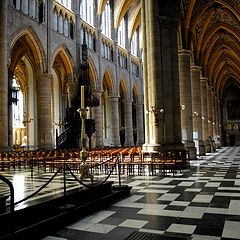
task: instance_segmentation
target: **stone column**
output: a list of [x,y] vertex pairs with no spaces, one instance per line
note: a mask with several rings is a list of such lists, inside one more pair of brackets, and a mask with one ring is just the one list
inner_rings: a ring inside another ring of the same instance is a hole
[[1,0],[0,3],[0,57],[0,87],[0,100],[1,98],[0,111],[0,151],[5,151],[8,147],[8,76],[7,55],[7,22],[7,14],[8,10],[7,8],[8,4],[8,0]]
[[209,137],[213,137],[213,128],[212,124],[213,120],[212,114],[213,116],[212,109],[212,87],[208,85],[207,88],[207,103],[208,119],[208,133]]
[[126,100],[128,101],[124,101],[124,108],[125,126],[125,145],[128,146],[134,146],[133,131],[132,111],[132,100]]
[[177,32],[179,24],[178,13],[179,1],[172,0],[170,1],[162,2],[151,0],[144,0],[145,6],[146,30],[145,28],[147,38],[143,45],[148,44],[148,48],[144,48],[144,53],[147,57],[147,75],[148,86],[143,86],[148,89],[148,94],[144,97],[148,97],[148,105],[146,109],[149,115],[149,123],[147,120],[148,128],[148,133],[149,143],[145,146],[144,151],[157,151],[167,149],[167,150],[176,149],[184,149],[181,138],[180,98],[179,83],[178,54]]
[[202,125],[201,105],[201,89],[200,85],[201,67],[197,66],[192,66],[191,69],[191,83],[192,99],[192,103],[193,123],[193,138],[195,142],[198,151],[197,151],[200,156],[205,154],[205,147],[203,142]]
[[207,78],[202,77],[200,81],[201,83],[201,109],[202,121],[203,139],[204,143],[206,152],[210,152],[211,150],[209,139],[208,128],[208,116],[207,99]]
[[211,93],[212,105],[212,122],[213,136],[212,134],[214,141],[216,137],[216,114],[217,112],[216,107],[215,96],[215,92],[212,91]]
[[102,92],[104,91],[99,90],[97,91],[95,91],[94,94],[99,100],[100,103],[99,106],[95,107],[94,108],[95,123],[96,133],[96,147],[102,147],[103,145],[103,124],[102,101]]
[[141,19],[143,35],[143,51],[144,55],[143,62],[143,79],[144,99],[144,107],[145,125],[144,124],[145,132],[145,143],[143,146],[143,150],[147,150],[150,141],[149,138],[149,120],[148,107],[149,103],[148,98],[148,72],[147,65],[148,59],[149,53],[148,55],[147,48],[148,36],[146,33],[146,29],[148,29],[148,22],[145,20],[148,19],[148,18],[145,6],[145,0],[141,0]]
[[112,145],[115,146],[119,146],[121,145],[120,142],[119,123],[119,97],[117,96],[109,96],[110,103],[111,117],[111,133]]
[[47,149],[52,148],[53,144],[52,143],[52,139],[51,108],[51,76],[48,74],[43,74],[37,78],[37,104],[38,110],[37,114],[38,118],[38,147],[40,148]]
[[218,137],[219,135],[221,139],[220,140],[219,146],[217,147],[221,147],[222,145],[222,126],[221,111],[221,102],[219,97],[217,97],[216,100],[217,115],[216,117],[218,121],[217,122],[217,131]]
[[143,110],[143,104],[139,103],[137,103],[136,106],[136,110],[137,126],[137,145],[142,145],[144,142],[144,127]]
[[195,159],[197,158],[196,153],[195,143],[193,141],[193,134],[192,113],[192,104],[191,85],[190,64],[191,51],[187,50],[179,50],[178,59],[179,57],[179,71],[180,93],[180,104],[182,108],[181,109],[181,120],[182,136],[182,140],[185,145],[186,148],[189,152],[189,158],[191,159]]

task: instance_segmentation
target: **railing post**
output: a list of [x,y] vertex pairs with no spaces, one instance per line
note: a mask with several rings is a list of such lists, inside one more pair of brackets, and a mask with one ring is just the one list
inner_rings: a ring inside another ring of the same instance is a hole
[[121,186],[121,170],[119,157],[118,155],[118,161],[117,159],[118,167],[118,173],[119,183],[120,188]]

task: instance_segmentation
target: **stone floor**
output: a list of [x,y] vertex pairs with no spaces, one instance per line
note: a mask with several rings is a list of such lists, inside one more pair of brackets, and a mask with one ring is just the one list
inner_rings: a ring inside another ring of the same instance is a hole
[[[191,169],[175,176],[170,175],[163,177],[159,175],[153,176],[148,175],[144,176],[122,176],[122,183],[132,186],[131,196],[123,200],[116,203],[107,209],[104,209],[89,216],[82,218],[70,225],[66,226],[60,231],[45,237],[44,240],[110,240],[124,240],[135,231],[142,232],[159,234],[170,236],[174,239],[181,237],[188,239],[201,240],[210,239],[214,240],[225,239],[240,239],[240,171],[239,167],[240,161],[240,147],[224,147],[216,152],[200,158],[195,161],[191,161]],[[29,172],[20,171],[14,173],[0,172],[0,173],[12,178],[17,190],[15,198],[15,201],[27,196],[34,188],[39,187],[45,183],[53,173],[39,173],[33,178],[30,177]],[[58,176],[53,184],[52,183],[39,195],[25,204],[33,203],[43,197],[56,193],[62,189],[62,176]],[[75,188],[79,187],[76,183],[70,181],[67,185],[71,188]],[[7,191],[0,182],[0,192]],[[110,180],[117,181],[117,176],[113,176]],[[20,206],[24,208],[24,203]],[[100,178],[105,176],[96,176]]]

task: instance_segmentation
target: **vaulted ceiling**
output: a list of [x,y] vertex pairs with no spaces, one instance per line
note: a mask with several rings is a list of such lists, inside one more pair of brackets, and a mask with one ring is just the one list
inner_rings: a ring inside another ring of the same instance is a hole
[[[225,88],[230,84],[234,83],[240,86],[240,0],[181,0],[180,17],[180,26],[179,30],[181,37],[181,44],[184,49],[190,49],[194,54],[193,64],[201,66],[202,68],[203,75],[209,79],[209,83],[220,97],[221,96]],[[121,20],[127,12],[130,13],[129,23],[129,37],[130,39],[136,29],[141,23],[141,0],[123,0],[121,1],[114,1],[114,3],[116,10],[114,22],[117,29]],[[99,12],[104,9],[107,0],[99,0]]]
[[202,66],[204,76],[208,77],[209,82],[219,96],[221,96],[226,87],[233,82],[240,86],[240,0],[187,0],[182,1],[181,20],[182,43],[184,48],[191,49],[194,53],[194,64]]

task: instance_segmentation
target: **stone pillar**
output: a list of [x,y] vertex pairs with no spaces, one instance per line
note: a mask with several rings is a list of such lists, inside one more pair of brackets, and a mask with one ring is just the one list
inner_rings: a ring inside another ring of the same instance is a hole
[[147,51],[147,48],[148,36],[146,32],[146,29],[148,29],[148,24],[146,20],[148,18],[145,6],[145,0],[141,0],[141,19],[143,35],[143,51],[144,55],[143,62],[143,75],[144,103],[144,107],[145,125],[144,124],[145,132],[145,143],[143,146],[143,150],[147,149],[150,141],[149,138],[149,118],[148,107],[149,103],[148,98],[148,73],[147,64],[149,55]]
[[217,97],[216,100],[217,116],[217,133],[220,138],[220,143],[217,144],[219,144],[218,147],[221,148],[222,144],[222,126],[221,111],[221,102],[219,97]]
[[208,116],[207,99],[207,78],[202,77],[200,81],[201,83],[201,109],[202,121],[203,139],[204,143],[206,152],[210,152],[211,150],[210,141],[209,143],[208,125]]
[[215,96],[215,92],[212,91],[211,93],[212,103],[212,122],[213,136],[212,134],[214,141],[216,137],[216,114],[217,112],[216,107]]
[[191,159],[195,159],[197,158],[196,153],[195,143],[193,141],[193,134],[192,113],[192,104],[191,85],[190,64],[191,51],[187,50],[179,50],[178,59],[179,57],[179,74],[180,90],[180,94],[181,116],[182,140],[185,145],[186,148],[189,152],[189,158]]
[[111,133],[112,145],[115,146],[119,146],[121,145],[120,142],[119,123],[119,97],[117,96],[109,96],[110,103],[111,115]]
[[95,123],[96,133],[96,147],[102,147],[103,145],[103,124],[102,101],[102,92],[100,89],[99,91],[95,91],[94,94],[99,100],[100,103],[99,106],[95,107],[94,108]]
[[193,138],[195,142],[197,149],[197,151],[200,156],[205,155],[205,147],[203,142],[202,125],[201,105],[201,89],[200,85],[201,67],[197,66],[192,66],[191,69],[191,83],[192,99],[192,103],[193,123]]
[[132,100],[126,100],[128,101],[124,101],[124,108],[125,126],[125,145],[128,146],[134,146],[133,132],[133,128],[132,111]]
[[144,127],[143,110],[143,104],[139,103],[137,103],[136,106],[136,110],[137,126],[137,145],[142,145],[144,142]]
[[144,98],[148,97],[148,104],[146,108],[149,116],[146,122],[147,126],[149,143],[146,143],[143,150],[151,152],[153,151],[177,149],[184,149],[181,138],[180,98],[179,83],[178,54],[177,32],[179,24],[178,13],[179,2],[174,0],[163,2],[151,0],[144,0],[145,7],[144,11],[146,20],[146,41],[143,43],[149,47],[144,48],[144,55],[147,56],[147,77],[148,85],[143,87],[147,87],[148,93]]
[[211,86],[207,86],[207,103],[208,119],[208,133],[209,137],[211,137],[212,139],[213,135],[213,128],[212,124],[213,120],[212,114],[213,116],[212,109],[212,88]]
[[1,98],[0,111],[0,151],[5,151],[8,147],[8,76],[7,55],[7,14],[8,10],[7,8],[8,4],[8,0],[1,0],[0,3],[0,57],[0,87],[0,100]]
[[39,148],[48,149],[52,148],[53,144],[52,143],[52,139],[51,108],[51,76],[48,74],[43,74],[37,78],[37,104],[38,110],[37,114],[38,118],[38,146]]

